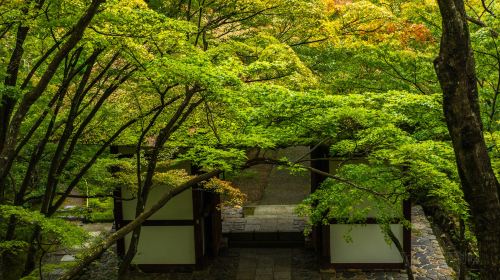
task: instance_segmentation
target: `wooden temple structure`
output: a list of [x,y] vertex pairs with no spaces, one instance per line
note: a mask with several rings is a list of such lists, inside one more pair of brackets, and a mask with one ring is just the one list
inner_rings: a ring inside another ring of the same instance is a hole
[[[137,254],[132,263],[138,266],[141,270],[155,272],[176,269],[201,269],[211,259],[217,257],[221,244],[222,234],[221,213],[219,209],[220,198],[216,194],[205,191],[200,188],[193,188],[185,191],[171,200],[160,210],[143,223]],[[312,236],[313,245],[318,255],[318,259],[323,269],[404,269],[404,264],[400,253],[394,245],[388,244],[374,217],[369,217],[364,223],[359,225],[345,224],[332,220],[329,225],[320,225],[313,229]],[[134,196],[126,188],[116,189],[114,205],[116,229],[121,228],[135,218],[136,199],[129,199]],[[410,260],[411,240],[411,232],[396,220],[390,227],[402,245],[404,253]],[[326,172],[334,172],[335,165],[327,160],[311,160],[311,167]],[[320,174],[310,173],[311,192],[315,191],[326,178]],[[168,190],[159,187],[152,189],[146,206],[154,204],[161,195]],[[319,147],[311,152],[311,159],[328,158],[328,147]],[[124,238],[118,241],[117,248],[118,254],[123,256],[130,240],[130,234]],[[406,220],[411,220],[410,202],[406,201],[394,207],[401,207]],[[191,173],[190,163],[180,167]],[[351,238],[351,242],[346,241],[344,237],[348,231]]]

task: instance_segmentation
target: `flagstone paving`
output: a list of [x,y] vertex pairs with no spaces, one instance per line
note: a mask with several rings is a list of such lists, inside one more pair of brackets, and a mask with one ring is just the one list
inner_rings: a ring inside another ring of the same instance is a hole
[[242,208],[223,209],[222,214],[223,219],[222,230],[223,233],[238,232],[273,232],[277,231],[284,232],[303,232],[305,225],[305,219],[296,215],[294,212],[296,205],[259,205],[252,207],[252,214],[244,216]]
[[416,280],[433,279],[455,279],[453,269],[447,265],[442,249],[432,230],[431,226],[425,215],[421,206],[414,206],[412,209],[412,223],[413,227],[412,236],[412,269],[417,276],[421,277]]

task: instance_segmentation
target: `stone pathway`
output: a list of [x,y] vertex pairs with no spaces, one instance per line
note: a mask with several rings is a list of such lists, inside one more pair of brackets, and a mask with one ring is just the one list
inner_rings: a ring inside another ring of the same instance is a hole
[[291,255],[292,249],[241,249],[239,259],[238,269],[236,277],[237,280],[249,280],[260,279],[265,280],[269,279],[284,280],[290,280],[292,276]]
[[[374,272],[348,271],[333,273],[319,273],[319,269],[314,252],[303,249],[239,249],[241,254],[236,279],[278,279],[389,279],[407,279],[405,272],[388,272],[380,271]],[[447,264],[442,250],[432,231],[431,225],[425,216],[420,206],[413,206],[412,211],[413,230],[412,235],[412,269],[417,280],[435,280],[454,279],[454,272]],[[284,206],[282,210],[272,209],[278,206],[268,206],[268,209],[255,209],[254,215],[243,217],[242,208],[223,211],[227,214],[223,222],[223,232],[265,231],[269,229],[276,228],[279,224],[294,216],[290,206]],[[290,272],[291,278],[285,278],[288,272],[281,269],[286,258],[289,259]],[[303,229],[303,219],[293,230]],[[270,271],[278,273],[270,277]],[[296,221],[302,219],[295,216]],[[279,211],[286,212],[278,214]],[[276,216],[271,216],[274,212]]]
[[430,224],[425,215],[421,206],[414,206],[412,209],[412,222],[413,226],[412,237],[412,269],[417,277],[416,278],[417,280],[438,279],[454,279],[455,272],[447,264],[443,252],[433,232]]
[[107,233],[111,232],[112,228],[112,223],[102,223],[84,224],[80,223],[79,226],[83,229],[89,233],[89,239],[84,243],[80,245],[76,246],[72,248],[64,248],[49,252],[50,253],[45,256],[44,260],[46,263],[69,262],[75,261],[75,254],[80,251],[84,248],[89,246],[96,240]]
[[297,216],[294,212],[296,205],[259,205],[251,208],[252,214],[244,216],[242,208],[223,209],[222,215],[223,219],[222,228],[222,233],[239,232],[274,232],[278,231],[283,232],[303,232],[306,223],[304,218]]
[[[112,223],[95,223],[91,224],[78,224],[90,234],[90,238],[83,244],[71,248],[61,249],[50,253],[45,256],[44,261],[47,264],[67,263],[68,264],[75,261],[75,255],[85,247],[89,246],[98,239],[105,235],[109,234],[112,230]],[[84,271],[78,280],[98,280],[117,279],[119,260],[116,254],[116,246],[113,246],[110,250],[106,251],[99,260],[94,262],[87,268]],[[59,267],[58,269],[45,269],[43,280],[59,280],[63,272]]]
[[235,280],[315,280],[346,279],[406,279],[404,275],[398,271],[394,272],[379,271],[373,272],[349,271],[335,273],[333,272],[320,272],[316,254],[310,250],[301,248],[299,249],[240,249],[240,259]]

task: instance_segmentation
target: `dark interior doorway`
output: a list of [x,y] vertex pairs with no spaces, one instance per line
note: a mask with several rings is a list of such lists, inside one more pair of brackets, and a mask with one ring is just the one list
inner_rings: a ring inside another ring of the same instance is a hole
[[[226,209],[223,213],[223,233],[230,247],[304,247],[306,240],[303,233],[305,223],[304,218],[298,216],[295,212],[296,206],[311,193],[311,180],[309,172],[305,171],[293,174],[283,167],[269,166],[256,166],[244,171],[236,176],[229,179],[245,193],[247,193],[249,200],[241,209]],[[309,164],[309,146],[297,146],[273,151],[259,151],[268,157],[273,157],[277,159],[286,158],[293,161],[301,158],[304,164]]]

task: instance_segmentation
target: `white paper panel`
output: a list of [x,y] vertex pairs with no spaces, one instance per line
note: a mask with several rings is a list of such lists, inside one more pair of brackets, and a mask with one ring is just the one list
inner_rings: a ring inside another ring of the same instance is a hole
[[[194,226],[169,226],[167,227],[156,226],[152,227],[142,227],[139,242],[138,251],[133,261],[134,264],[195,264]],[[125,247],[128,248],[131,236],[129,233],[125,238]]]
[[[188,189],[170,200],[166,205],[157,212],[151,216],[148,220],[193,220],[192,190]],[[133,220],[135,216],[136,200],[124,201],[122,202],[123,206],[123,220]],[[168,190],[163,187],[159,186],[152,189],[150,193],[146,208],[147,210],[152,205],[158,201],[162,194],[163,194]],[[133,196],[126,190],[122,188],[122,198],[129,198]]]
[[[401,263],[402,259],[397,249],[393,244],[389,245],[384,238],[379,226],[375,224],[363,225],[355,225],[333,224],[330,227],[330,254],[332,263]],[[392,230],[403,245],[403,226],[396,224],[391,226]],[[346,242],[344,237],[352,226],[352,231],[348,234],[352,237],[352,242]]]

